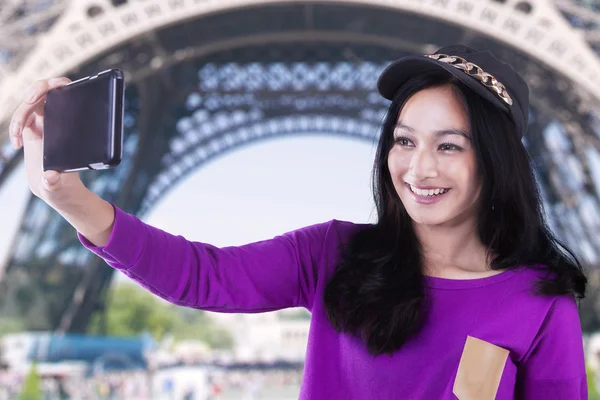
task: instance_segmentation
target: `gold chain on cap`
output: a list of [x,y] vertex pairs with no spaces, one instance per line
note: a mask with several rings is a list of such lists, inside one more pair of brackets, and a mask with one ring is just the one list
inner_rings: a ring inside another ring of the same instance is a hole
[[426,57],[448,64],[479,80],[482,84],[495,93],[506,103],[512,107],[513,102],[504,85],[496,80],[493,76],[486,72],[477,65],[457,56],[452,56],[444,54],[427,54]]

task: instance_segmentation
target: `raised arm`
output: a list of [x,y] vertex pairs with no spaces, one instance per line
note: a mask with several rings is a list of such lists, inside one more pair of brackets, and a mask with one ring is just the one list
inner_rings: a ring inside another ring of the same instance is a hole
[[324,285],[338,258],[340,245],[356,228],[354,224],[335,222],[312,226],[262,242],[220,249],[208,244],[190,242],[182,237],[172,235],[150,226],[116,208],[86,188],[76,173],[44,172],[42,167],[44,106],[47,91],[70,83],[66,77],[37,81],[24,94],[23,101],[13,114],[10,127],[10,138],[15,148],[24,147],[28,183],[32,193],[43,200],[57,211],[77,230],[84,245],[108,262],[156,294],[174,303],[191,307],[224,312],[257,312],[299,306],[311,309],[314,296],[320,285]]
[[82,244],[107,261],[109,265],[120,270],[155,294],[175,304],[220,312],[259,312],[299,306],[310,309],[317,286],[335,266],[341,241],[355,228],[352,224],[333,221],[304,228],[267,240],[236,247],[218,248],[209,244],[189,241],[183,237],[170,234],[147,224],[115,207],[115,217],[111,235],[106,246],[95,246],[80,234]]

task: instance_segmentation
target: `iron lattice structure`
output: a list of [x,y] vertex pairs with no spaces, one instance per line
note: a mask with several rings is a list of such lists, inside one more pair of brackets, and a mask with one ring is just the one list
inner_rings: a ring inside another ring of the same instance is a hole
[[[127,79],[124,160],[115,170],[81,174],[89,188],[126,211],[142,217],[176,183],[194,170],[233,149],[274,138],[318,132],[372,142],[377,139],[387,104],[375,91],[376,77],[389,61],[410,53],[427,53],[444,44],[460,42],[479,48],[488,48],[522,72],[530,84],[533,109],[525,142],[534,162],[554,231],[590,264],[598,263],[600,256],[600,111],[598,99],[578,82],[540,58],[492,37],[478,34],[467,25],[445,22],[428,14],[386,9],[365,3],[351,5],[328,2],[275,4],[201,14],[139,33],[79,63],[66,74],[73,79],[114,67],[124,69]],[[113,270],[82,247],[73,229],[58,215],[38,199],[31,197],[0,284],[0,307],[3,316],[25,316],[28,329],[52,329],[75,332],[84,331],[93,312],[101,309]],[[4,63],[0,78],[4,80],[25,62],[39,35],[48,31],[74,3],[63,1],[13,1],[1,5],[0,54]],[[0,185],[23,159],[6,141],[1,148]],[[91,20],[113,8],[128,7],[127,1],[114,2],[82,8]],[[524,15],[532,11],[519,2],[494,3],[494,7],[508,7]],[[16,35],[23,44],[7,40],[7,32],[17,32],[25,18],[32,23]],[[553,46],[556,58],[566,50]],[[171,0],[163,4],[186,3]]]
[[576,30],[581,31],[585,39],[596,53],[600,54],[600,3],[595,0],[555,0],[558,8],[568,21]]

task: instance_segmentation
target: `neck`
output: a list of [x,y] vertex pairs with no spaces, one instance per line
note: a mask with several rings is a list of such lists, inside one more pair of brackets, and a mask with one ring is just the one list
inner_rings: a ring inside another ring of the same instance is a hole
[[428,275],[445,276],[457,271],[472,272],[483,272],[489,270],[486,248],[480,240],[474,223],[464,223],[458,226],[434,226],[418,224],[414,224],[414,228],[423,250],[424,273]]

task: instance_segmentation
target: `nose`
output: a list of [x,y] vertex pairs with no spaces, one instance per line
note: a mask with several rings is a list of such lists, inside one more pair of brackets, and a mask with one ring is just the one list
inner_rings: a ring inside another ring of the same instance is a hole
[[438,175],[438,164],[435,155],[425,149],[421,149],[414,152],[411,159],[410,168],[410,172],[416,179],[420,180],[424,180],[428,178],[436,178]]

